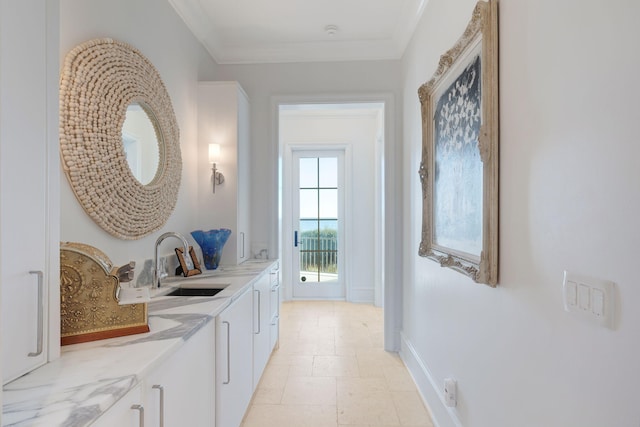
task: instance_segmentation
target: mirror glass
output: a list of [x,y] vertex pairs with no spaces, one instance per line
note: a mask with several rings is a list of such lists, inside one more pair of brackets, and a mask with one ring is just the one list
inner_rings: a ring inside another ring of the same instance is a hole
[[154,118],[152,113],[140,103],[134,102],[127,107],[126,116],[122,129],[122,140],[127,161],[132,173],[141,184],[146,185],[152,182],[156,175],[159,163],[160,143],[157,136],[154,124]]

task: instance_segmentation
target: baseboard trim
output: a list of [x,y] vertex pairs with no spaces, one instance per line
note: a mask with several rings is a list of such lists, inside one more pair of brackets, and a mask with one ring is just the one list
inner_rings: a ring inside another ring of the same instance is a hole
[[374,296],[375,291],[373,288],[359,287],[351,287],[348,291],[348,300],[355,303],[367,303],[372,304],[374,303],[375,295]]
[[414,347],[402,332],[400,333],[401,343],[401,349],[399,354],[405,364],[417,387],[420,395],[431,415],[435,427],[463,427],[454,410],[449,408],[445,405],[444,398],[440,392],[441,388],[434,380],[433,376],[426,364],[422,361]]

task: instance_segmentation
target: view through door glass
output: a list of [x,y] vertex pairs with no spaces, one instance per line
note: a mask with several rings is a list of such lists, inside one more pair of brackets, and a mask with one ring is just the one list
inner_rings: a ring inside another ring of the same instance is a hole
[[338,157],[304,157],[299,159],[299,231],[299,280],[303,283],[338,281]]

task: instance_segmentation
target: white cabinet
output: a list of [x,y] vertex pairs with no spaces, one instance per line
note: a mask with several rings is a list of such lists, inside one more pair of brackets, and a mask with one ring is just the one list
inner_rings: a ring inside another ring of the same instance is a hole
[[250,258],[250,210],[251,188],[250,183],[251,177],[250,173],[251,169],[250,158],[250,124],[249,120],[250,114],[250,109],[248,97],[239,85],[237,87],[237,118],[238,122],[237,131],[237,153],[238,157],[237,164],[238,171],[237,172],[238,183],[237,194],[237,224],[238,228],[237,241],[237,256],[238,264]]
[[214,322],[210,322],[194,335],[174,354],[160,366],[151,372],[144,380],[145,427],[180,426],[214,426],[214,374],[215,365],[214,356],[215,352],[214,341],[215,327]]
[[91,425],[95,427],[117,427],[142,426],[146,427],[197,426],[213,426],[215,418],[215,376],[214,344],[215,322],[209,322],[164,362],[144,377],[143,381],[128,393]]
[[59,282],[59,186],[58,121],[58,38],[57,1],[39,0],[14,0],[0,2],[0,262],[2,346],[2,372],[3,384],[18,377],[45,363],[59,354],[59,322],[56,311],[59,306],[59,294],[56,290]]
[[145,422],[146,412],[142,404],[142,387],[138,385],[119,400],[106,412],[92,424],[92,427],[140,427],[149,426]]
[[279,263],[271,269],[269,274],[270,278],[270,342],[269,351],[271,352],[275,348],[279,341],[279,326],[280,314],[281,294],[281,290],[279,276]]
[[253,387],[256,388],[269,359],[271,351],[270,343],[271,321],[271,312],[270,308],[271,298],[271,288],[270,275],[265,273],[253,284],[254,299],[253,322],[254,320],[253,351]]
[[252,315],[253,301],[251,289],[248,289],[239,297],[216,318],[216,385],[215,389],[216,399],[216,427],[239,427],[252,396],[253,390],[252,363],[252,354],[253,334]]
[[[199,196],[198,223],[203,229],[220,228],[228,228],[232,230],[232,234],[225,246],[222,255],[221,264],[238,264],[250,258],[250,176],[251,168],[249,154],[250,144],[249,121],[250,107],[247,95],[237,82],[200,82],[198,88],[198,120],[199,158],[198,162],[199,178]],[[208,147],[210,143],[220,144],[220,158],[216,163],[216,167],[225,177],[224,183],[216,185],[215,194],[212,194],[211,173],[211,165],[208,161]]]

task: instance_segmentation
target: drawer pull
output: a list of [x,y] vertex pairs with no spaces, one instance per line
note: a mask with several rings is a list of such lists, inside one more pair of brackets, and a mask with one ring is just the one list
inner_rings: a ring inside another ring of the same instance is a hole
[[152,386],[152,389],[156,389],[159,390],[159,412],[160,416],[159,427],[164,427],[164,387],[161,385],[157,384]]
[[261,291],[257,289],[253,291],[257,293],[257,305],[256,309],[257,313],[257,332],[253,332],[257,335],[261,333]]
[[227,347],[226,351],[227,355],[227,380],[223,383],[224,385],[229,384],[231,380],[230,373],[230,363],[231,365],[230,356],[230,323],[227,321],[223,321],[222,323],[227,325]]
[[138,404],[135,404],[131,406],[132,411],[133,410],[135,410],[139,411],[139,425],[140,427],[144,427],[144,408],[143,406]]

